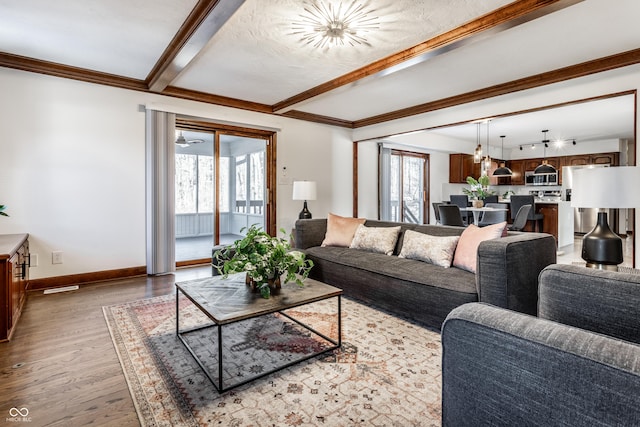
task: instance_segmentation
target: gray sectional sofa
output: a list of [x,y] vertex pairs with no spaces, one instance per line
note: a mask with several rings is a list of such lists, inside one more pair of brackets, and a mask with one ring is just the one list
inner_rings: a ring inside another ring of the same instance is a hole
[[343,289],[345,295],[408,318],[423,325],[439,329],[451,310],[466,303],[480,301],[529,314],[536,314],[538,275],[543,268],[556,262],[556,245],[553,236],[541,233],[521,233],[511,232],[505,237],[482,242],[478,249],[477,269],[475,274],[455,267],[446,268],[420,261],[397,257],[401,250],[404,231],[409,230],[439,236],[453,236],[462,234],[465,228],[434,225],[423,225],[367,220],[365,227],[384,227],[401,226],[401,233],[392,256],[343,247],[321,247],[327,228],[327,219],[297,220],[295,228],[295,247],[303,251],[315,264],[310,277]]
[[578,266],[557,264],[545,268],[540,275],[538,318],[480,303],[467,304],[452,311],[442,327],[443,361],[442,425],[459,427],[485,425],[502,426],[640,426],[640,275],[596,270]]

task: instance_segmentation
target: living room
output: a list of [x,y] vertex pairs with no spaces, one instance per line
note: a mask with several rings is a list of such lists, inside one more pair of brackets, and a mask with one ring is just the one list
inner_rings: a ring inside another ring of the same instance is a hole
[[[480,49],[492,39],[477,41],[478,50],[469,51],[469,64],[451,70],[443,63],[437,84],[428,86],[426,77],[410,80],[397,99],[376,95],[349,98],[356,90],[364,92],[380,78],[373,73],[369,80],[308,100],[295,108],[319,119],[310,121],[263,109],[330,79],[302,83],[302,90],[286,89],[287,94],[272,101],[242,96],[245,92],[211,93],[220,97],[155,92],[137,84],[146,77],[150,67],[135,79],[120,56],[138,56],[145,46],[131,54],[127,51],[110,55],[108,61],[117,65],[104,73],[128,77],[106,85],[100,72],[92,73],[90,57],[102,55],[92,46],[79,46],[75,62],[12,46],[8,35],[0,45],[0,121],[3,134],[0,159],[1,201],[10,216],[0,218],[0,234],[29,233],[30,252],[39,257],[29,270],[30,281],[41,286],[65,286],[89,277],[117,277],[126,281],[126,272],[144,273],[147,264],[146,173],[145,122],[146,110],[160,110],[188,118],[275,132],[277,136],[274,195],[276,228],[293,229],[302,204],[291,197],[293,179],[316,181],[319,196],[309,205],[315,219],[332,214],[378,219],[378,146],[367,141],[394,135],[627,92],[635,93],[640,86],[640,56],[636,50],[639,39],[634,19],[639,11],[635,1],[622,1],[613,8],[604,1],[588,0],[580,2],[554,2],[544,16],[529,21],[546,32],[522,45],[529,62],[522,69],[516,46],[501,54]],[[449,150],[432,150],[430,191],[435,198],[448,178]],[[2,28],[26,38],[38,25],[19,25],[0,5]],[[154,276],[130,294],[133,299],[153,294],[155,285],[171,291],[171,280]],[[16,331],[38,341],[38,324],[47,324],[48,306],[40,296],[39,313],[31,324],[34,330]],[[35,424],[48,424],[41,414],[57,403],[42,404],[43,410],[35,415],[37,403],[24,396],[22,402],[8,402],[6,409],[23,403],[31,408]],[[387,120],[368,124],[358,121],[425,103],[410,115],[387,116]],[[494,2],[484,10],[472,10],[457,19],[458,26],[510,2]],[[581,70],[572,70],[560,81],[544,74],[582,64]],[[543,85],[523,81],[516,91],[497,86],[527,78],[543,80]],[[462,97],[452,104],[441,100],[479,90],[484,98]],[[45,9],[37,22],[46,30],[47,12],[58,18],[65,12]],[[173,19],[179,26],[196,5],[191,4]],[[248,0],[238,11],[249,8],[254,15],[261,6]],[[503,38],[527,28],[525,24],[500,33]],[[117,7],[104,5],[105,10],[129,10],[125,1]],[[390,50],[385,56],[416,45],[418,41]],[[1,368],[10,375],[18,356],[12,350],[14,363]],[[53,263],[52,252],[62,253],[62,263]],[[455,1],[441,14],[456,14]],[[45,376],[56,377],[44,364],[39,366]],[[167,45],[177,28],[169,26],[172,31],[161,42]],[[15,8],[20,17],[30,16],[26,9]],[[321,62],[312,62],[307,68],[323,68]],[[600,70],[589,61],[606,62]],[[637,266],[640,256],[634,250],[633,266]],[[445,80],[455,70],[455,84]],[[114,299],[102,294],[103,306]],[[417,93],[442,90],[430,96]],[[313,54],[315,61],[321,61],[322,54]],[[51,44],[65,44],[50,37]],[[475,143],[464,148],[472,153]],[[445,52],[434,60],[447,59]],[[82,323],[82,318],[66,320]],[[46,48],[45,40],[35,39]]]

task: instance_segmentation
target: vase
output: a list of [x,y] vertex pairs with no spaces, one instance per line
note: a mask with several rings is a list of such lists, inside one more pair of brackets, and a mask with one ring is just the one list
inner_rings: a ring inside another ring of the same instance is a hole
[[[273,278],[266,279],[269,287],[270,295],[276,295],[280,293],[281,287],[281,278],[279,274]],[[260,292],[260,283],[255,281],[247,274],[245,279],[245,283],[249,286],[252,292],[256,293]]]
[[475,199],[473,200],[472,201],[472,206],[475,208],[479,208],[483,207],[484,203],[485,202],[481,199]]

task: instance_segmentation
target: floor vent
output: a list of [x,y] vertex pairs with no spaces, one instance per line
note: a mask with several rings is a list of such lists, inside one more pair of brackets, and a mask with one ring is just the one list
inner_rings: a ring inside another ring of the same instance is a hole
[[43,294],[48,294],[64,292],[76,290],[80,289],[78,285],[72,285],[74,286],[69,286],[57,288],[48,289],[44,290]]

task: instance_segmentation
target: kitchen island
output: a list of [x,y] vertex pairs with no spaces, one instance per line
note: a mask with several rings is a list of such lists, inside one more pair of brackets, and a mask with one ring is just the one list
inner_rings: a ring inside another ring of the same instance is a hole
[[[574,209],[569,201],[563,201],[556,198],[536,198],[535,203],[535,212],[540,213],[544,215],[542,232],[550,234],[556,238],[557,246],[562,247],[574,243]],[[534,228],[532,222],[528,222],[524,230],[533,232]],[[509,199],[503,199],[499,203],[510,203]]]

